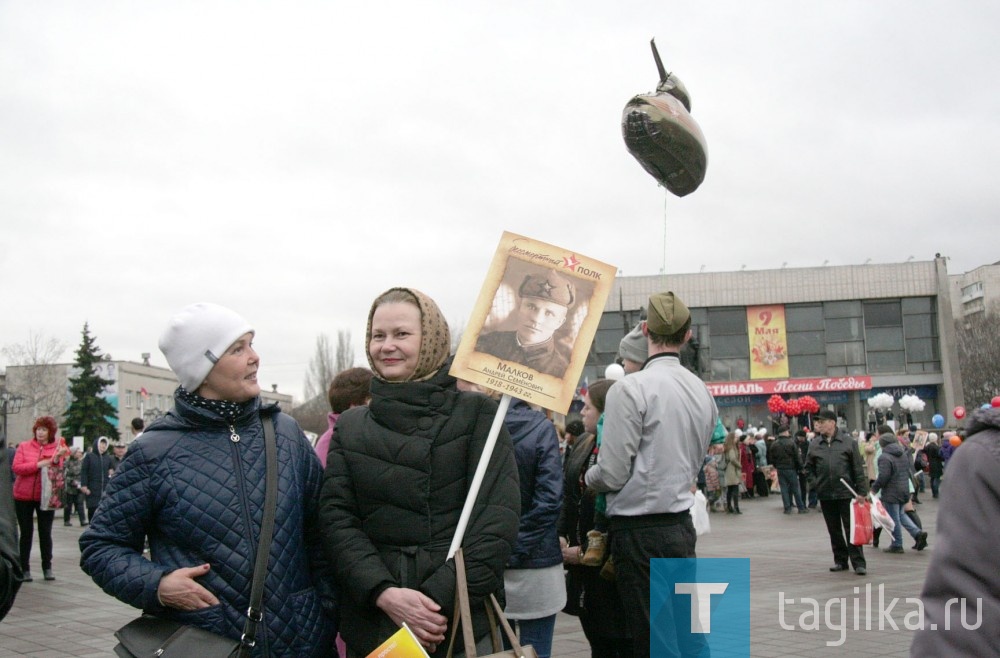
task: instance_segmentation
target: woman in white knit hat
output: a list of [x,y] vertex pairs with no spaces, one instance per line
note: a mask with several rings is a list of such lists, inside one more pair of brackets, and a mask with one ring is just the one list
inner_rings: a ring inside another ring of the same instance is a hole
[[[257,377],[260,360],[253,347],[254,329],[236,312],[216,304],[200,303],[183,308],[170,321],[158,344],[179,381],[174,408],[133,442],[110,484],[90,527],[80,538],[83,569],[109,594],[154,616],[183,622],[238,641],[244,631],[265,500],[266,469],[264,423],[273,423],[277,438],[278,488],[275,522],[263,598],[263,620],[258,627],[253,656],[333,656],[336,623],[325,611],[333,609],[332,588],[320,579],[317,508],[322,473],[319,461],[297,423],[274,404],[262,405]],[[149,541],[150,557],[142,555],[146,536]]]

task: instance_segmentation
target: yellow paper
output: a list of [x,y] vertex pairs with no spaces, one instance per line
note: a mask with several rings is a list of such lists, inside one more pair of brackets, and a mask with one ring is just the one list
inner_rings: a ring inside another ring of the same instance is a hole
[[429,656],[407,625],[404,622],[403,627],[367,656],[367,658],[429,658]]

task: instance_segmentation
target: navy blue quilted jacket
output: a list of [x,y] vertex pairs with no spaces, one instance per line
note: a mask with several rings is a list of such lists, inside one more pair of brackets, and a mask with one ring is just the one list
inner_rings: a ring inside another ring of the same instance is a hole
[[559,542],[557,528],[563,497],[563,472],[557,433],[554,426],[543,413],[533,410],[525,401],[513,399],[507,412],[505,422],[513,443],[520,484],[521,514],[517,541],[507,564],[507,568],[524,569],[544,568],[562,563],[562,553]]
[[[334,651],[335,622],[325,613],[317,589],[322,562],[316,525],[322,473],[320,462],[295,421],[273,405],[261,408],[259,400],[232,426],[212,411],[191,406],[175,396],[175,408],[136,439],[108,488],[90,528],[80,537],[81,566],[104,591],[124,602],[158,616],[173,619],[239,640],[243,630],[265,497],[265,459],[262,415],[273,417],[276,427],[279,470],[276,518],[264,595],[264,621],[253,656],[326,656]],[[212,569],[198,581],[221,601],[218,605],[191,612],[162,607],[156,596],[159,579],[177,568],[197,566],[208,561]],[[151,559],[142,556],[145,536],[149,538]]]

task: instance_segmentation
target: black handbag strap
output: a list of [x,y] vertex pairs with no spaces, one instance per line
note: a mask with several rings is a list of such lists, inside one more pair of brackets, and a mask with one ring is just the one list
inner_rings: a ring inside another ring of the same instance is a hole
[[250,601],[238,655],[249,656],[251,648],[255,647],[258,625],[263,620],[262,601],[275,518],[278,474],[277,470],[277,452],[275,430],[273,416],[262,418],[265,441],[266,473],[265,502],[263,516],[252,582]]

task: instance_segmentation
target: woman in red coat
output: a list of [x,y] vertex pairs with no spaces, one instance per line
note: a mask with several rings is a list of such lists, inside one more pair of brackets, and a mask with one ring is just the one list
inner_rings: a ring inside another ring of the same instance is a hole
[[32,582],[29,563],[34,531],[34,516],[37,515],[38,530],[44,580],[55,580],[52,569],[52,527],[55,513],[54,509],[43,510],[41,505],[42,471],[44,467],[61,467],[68,450],[64,440],[57,438],[57,425],[52,415],[37,418],[33,426],[33,439],[18,444],[13,463],[13,471],[17,477],[13,489],[16,513],[20,534],[20,560],[23,573],[23,582]]

